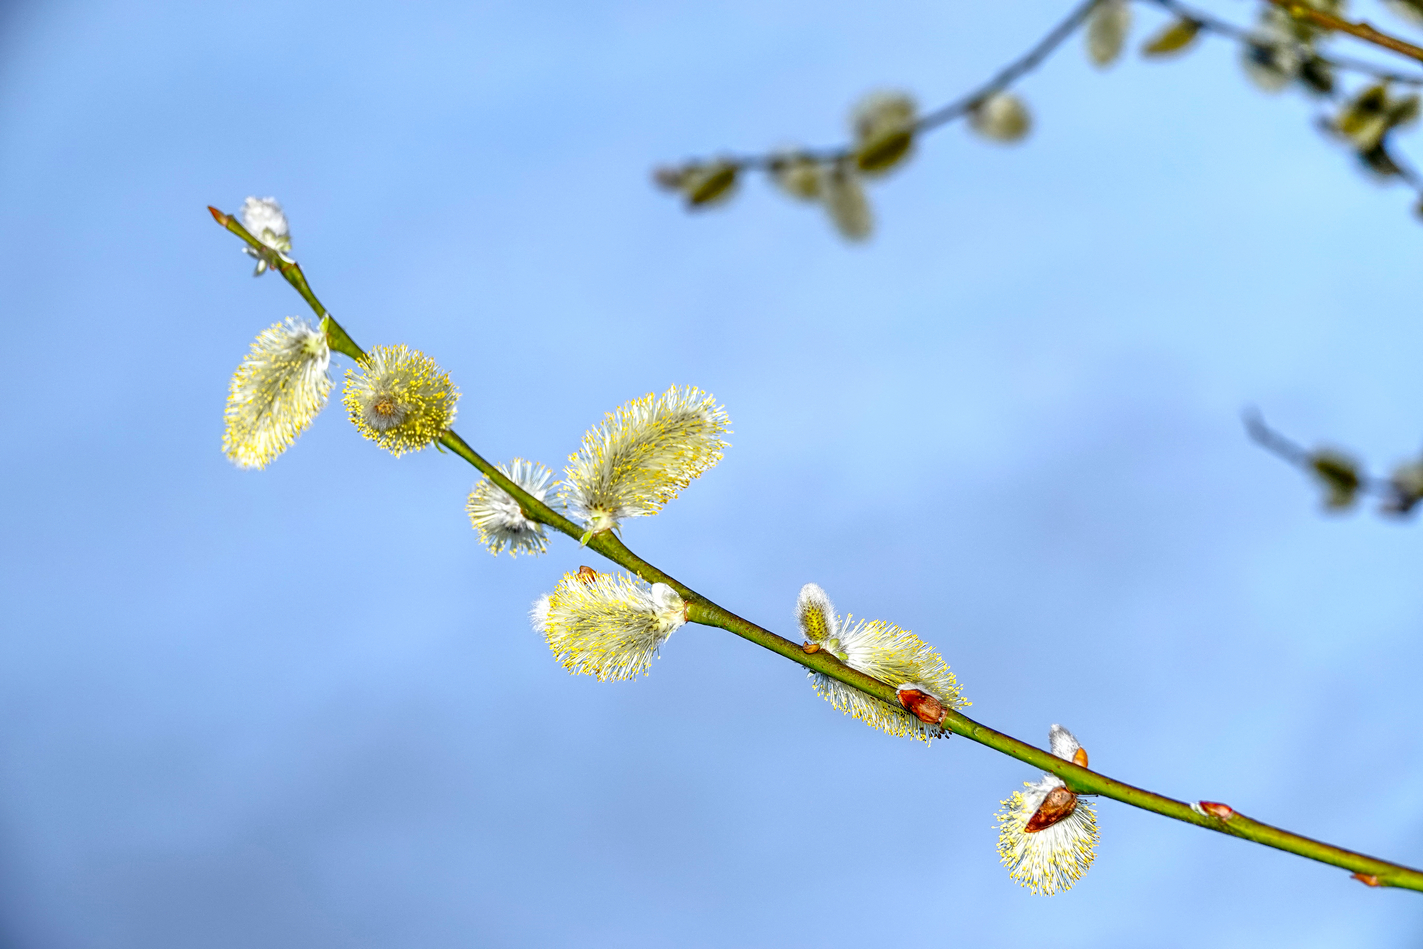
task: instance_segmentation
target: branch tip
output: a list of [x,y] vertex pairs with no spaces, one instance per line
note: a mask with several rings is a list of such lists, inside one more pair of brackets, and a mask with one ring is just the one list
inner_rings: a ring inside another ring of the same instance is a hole
[[217,222],[224,227],[231,221],[231,217],[223,212],[212,206],[207,206],[207,208]]

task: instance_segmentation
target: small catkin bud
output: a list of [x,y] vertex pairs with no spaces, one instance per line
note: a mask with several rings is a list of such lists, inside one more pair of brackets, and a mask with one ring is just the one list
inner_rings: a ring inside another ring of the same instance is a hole
[[848,162],[839,162],[830,169],[824,180],[825,191],[823,200],[826,210],[837,230],[846,240],[857,242],[867,240],[873,229],[873,214],[859,177],[853,165]]
[[402,345],[376,346],[358,364],[358,369],[347,370],[343,400],[352,422],[361,434],[397,456],[424,448],[438,439],[454,421],[459,392],[431,357]]
[[882,175],[900,164],[908,155],[915,139],[916,106],[913,98],[903,92],[876,92],[867,96],[858,103],[852,112],[851,125],[855,141],[854,159],[858,170],[865,175]]
[[824,180],[826,172],[823,164],[804,154],[790,153],[772,157],[769,168],[773,182],[786,194],[801,201],[811,202],[821,200],[825,190]]
[[1192,807],[1199,813],[1224,821],[1230,821],[1237,813],[1228,805],[1219,802],[1201,801]]
[[1010,93],[1000,92],[988,97],[971,110],[968,118],[970,128],[989,140],[1002,143],[1015,143],[1026,137],[1031,127],[1031,117],[1026,106],[1020,98]]
[[1088,19],[1086,33],[1086,44],[1089,57],[1093,64],[1100,68],[1106,68],[1118,59],[1123,48],[1131,23],[1131,10],[1127,0],[1102,0],[1093,10]]
[[1405,516],[1411,513],[1423,497],[1423,461],[1414,461],[1396,467],[1389,481],[1388,492],[1382,506],[1383,513],[1398,516]]
[[1343,510],[1353,506],[1362,483],[1357,463],[1345,454],[1331,449],[1318,449],[1308,457],[1307,464],[1317,478],[1325,492],[1324,503],[1330,510]]

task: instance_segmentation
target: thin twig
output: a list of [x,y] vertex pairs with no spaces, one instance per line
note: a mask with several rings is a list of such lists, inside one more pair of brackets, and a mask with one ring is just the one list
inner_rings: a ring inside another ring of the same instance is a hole
[[1267,0],[1297,19],[1302,19],[1322,28],[1346,33],[1373,44],[1423,63],[1423,48],[1419,47],[1380,31],[1367,22],[1352,22],[1314,8],[1296,0]]
[[[1175,819],[1353,871],[1355,877],[1371,886],[1390,886],[1423,891],[1423,872],[1330,845],[1244,817],[1225,805],[1195,806],[1120,782],[1001,733],[952,710],[946,710],[942,728],[1060,777],[1076,793],[1099,795]],[[630,551],[612,531],[593,533],[586,546],[646,581],[668,584],[686,601],[688,621],[727,630],[799,664],[859,690],[892,706],[900,706],[895,688],[846,665],[825,649],[809,654],[800,645],[723,608]],[[464,459],[516,500],[526,515],[581,542],[586,530],[520,487],[475,451],[452,430],[445,431],[439,443]],[[333,348],[359,359],[364,353],[323,307],[311,291],[298,265],[277,268],[321,318]],[[270,251],[230,216],[210,207],[215,219],[267,259]],[[1293,446],[1281,437],[1279,445]],[[1269,431],[1260,420],[1260,431]]]
[[[995,94],[1004,91],[1045,62],[1082,24],[1103,0],[1086,0],[1075,7],[1036,44],[985,82],[943,106],[924,114],[913,125],[915,133],[933,130],[967,116],[979,105]],[[1279,43],[1275,38],[1263,39],[1248,29],[1233,24],[1203,10],[1175,0],[1135,0],[1154,5],[1200,25],[1202,30],[1242,44]],[[1296,50],[1321,63],[1340,70],[1367,75],[1379,80],[1417,87],[1423,85],[1423,75],[1395,71],[1373,63],[1344,56],[1325,55],[1295,43]],[[717,161],[746,170],[772,170],[787,157],[782,152],[724,156]],[[797,159],[833,165],[854,155],[855,149],[851,144],[795,150]],[[1399,176],[1416,187],[1423,186],[1423,178],[1401,162]],[[1299,5],[1288,0],[1267,0],[1290,11]],[[1332,23],[1348,24],[1347,22],[1321,14]],[[1392,40],[1404,48],[1419,49],[1399,40]],[[1341,26],[1328,27],[1357,35],[1357,30],[1346,30]]]
[[[1203,10],[1175,0],[1137,0],[1155,5],[1181,18],[1200,24],[1203,30],[1242,43],[1253,44],[1263,42],[1262,38],[1246,28],[1240,27]],[[1423,86],[1423,75],[1397,72],[1367,61],[1345,56],[1327,55],[1306,49],[1300,44],[1296,44],[1296,50],[1306,54],[1322,63],[1346,71],[1369,75],[1382,81],[1414,86]],[[1268,42],[1279,42],[1274,38],[1270,38]]]
[[[1311,460],[1317,455],[1268,425],[1259,411],[1252,407],[1242,412],[1242,419],[1250,439],[1266,450],[1292,465],[1305,471],[1311,471]],[[1389,500],[1396,499],[1399,490],[1393,479],[1360,473],[1358,491],[1365,494],[1372,494]]]
[[1080,26],[1101,0],[1088,0],[1074,9],[1064,20],[1059,23],[1036,45],[1021,57],[1004,68],[984,85],[953,102],[923,116],[916,124],[916,131],[928,130],[961,118],[993,95],[1006,89],[1023,76],[1034,70],[1052,54],[1060,44]]

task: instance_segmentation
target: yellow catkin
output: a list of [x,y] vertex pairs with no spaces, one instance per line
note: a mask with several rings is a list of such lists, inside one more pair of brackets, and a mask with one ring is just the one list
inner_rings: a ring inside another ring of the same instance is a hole
[[728,444],[721,436],[730,432],[728,416],[711,395],[695,387],[673,387],[659,397],[652,393],[623,405],[586,434],[578,452],[570,456],[562,495],[573,515],[584,519],[590,531],[616,527],[623,518],[653,515],[692,481],[718,462]]
[[1046,776],[1039,784],[1025,784],[1027,791],[1017,791],[1002,803],[1002,809],[995,815],[999,826],[998,855],[1013,879],[1036,894],[1049,896],[1069,888],[1083,877],[1095,859],[1095,847],[1099,838],[1094,807],[1089,801],[1079,798],[1072,813],[1062,820],[1034,833],[1026,833],[1026,826],[1053,786],[1061,786],[1061,781]]
[[667,584],[648,584],[627,574],[598,574],[591,571],[585,575],[567,573],[552,593],[538,600],[531,616],[535,629],[543,634],[556,659],[572,673],[593,675],[599,679],[631,679],[646,674],[662,643],[686,621],[684,601]]
[[323,332],[296,318],[289,318],[259,333],[231,381],[224,419],[223,450],[234,463],[243,468],[263,468],[286,449],[325,406],[332,383],[328,373],[330,351]]
[[347,370],[343,400],[352,422],[361,434],[397,456],[421,449],[437,440],[454,421],[459,393],[447,374],[441,371],[433,358],[402,345],[374,347],[358,364],[358,369]]

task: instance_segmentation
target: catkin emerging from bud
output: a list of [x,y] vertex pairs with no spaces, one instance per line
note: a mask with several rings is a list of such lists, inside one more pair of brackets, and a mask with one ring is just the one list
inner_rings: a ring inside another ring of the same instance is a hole
[[225,413],[224,451],[231,460],[242,468],[262,468],[289,446],[326,404],[332,382],[328,373],[331,354],[324,332],[293,316],[259,334],[232,378]]
[[728,417],[712,396],[695,387],[672,387],[660,397],[650,393],[608,414],[602,424],[586,433],[579,451],[569,458],[563,495],[571,514],[584,520],[590,532],[616,528],[623,518],[654,515],[689,483],[718,462],[728,444],[720,436],[730,432]]
[[[961,695],[955,678],[942,657],[914,634],[884,621],[868,622],[839,617],[827,595],[817,584],[805,584],[797,601],[797,621],[806,642],[827,651],[848,666],[902,691],[914,690],[933,697],[944,709],[957,709],[970,704]],[[841,711],[893,736],[909,736],[927,742],[947,734],[937,723],[927,722],[902,705],[891,705],[821,673],[809,674],[814,690]]]
[[[1093,806],[1068,789],[1062,779],[1045,773],[1038,783],[1025,783],[1025,790],[1014,792],[996,815],[999,826],[998,850],[1001,862],[1009,868],[1011,877],[1036,894],[1048,896],[1069,888],[1087,872],[1095,858],[1095,846],[1099,837]],[[1070,731],[1054,723],[1050,732],[1050,747],[1054,756],[1086,766],[1087,755]]]
[[[288,221],[280,204],[274,197],[260,198],[248,196],[238,213],[243,225],[251,235],[284,259],[291,249],[291,243]],[[255,249],[245,245],[243,252],[258,259],[253,276],[260,276],[268,268],[268,261]]]
[[536,602],[530,616],[535,630],[542,633],[558,661],[573,674],[591,674],[600,679],[630,679],[646,674],[662,643],[686,621],[686,604],[671,586],[659,583],[650,584],[626,574],[600,574],[588,569],[586,573],[566,573],[554,591]]
[[423,448],[437,440],[454,421],[459,394],[446,373],[442,372],[431,357],[402,345],[373,347],[358,364],[360,370],[347,370],[343,400],[352,421],[361,434],[397,456]]

